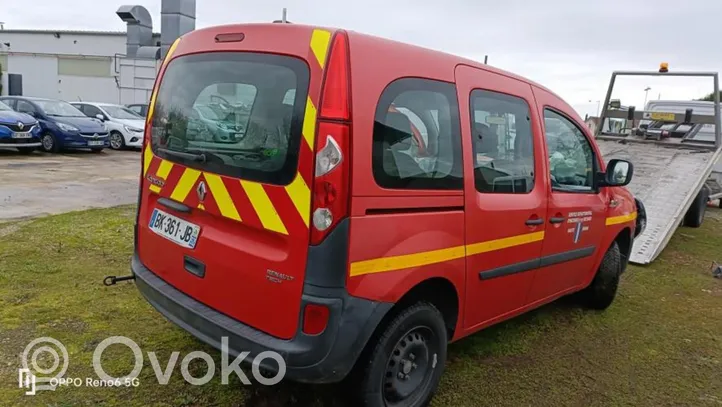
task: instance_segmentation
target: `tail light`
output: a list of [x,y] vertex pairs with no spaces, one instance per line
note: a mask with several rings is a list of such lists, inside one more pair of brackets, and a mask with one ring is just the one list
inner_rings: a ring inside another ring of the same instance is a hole
[[311,244],[319,244],[340,221],[348,215],[348,206],[351,134],[350,127],[351,110],[350,103],[350,86],[348,41],[345,33],[339,31],[333,38],[326,70],[320,104],[318,127],[315,145],[316,152],[313,189],[312,212]]

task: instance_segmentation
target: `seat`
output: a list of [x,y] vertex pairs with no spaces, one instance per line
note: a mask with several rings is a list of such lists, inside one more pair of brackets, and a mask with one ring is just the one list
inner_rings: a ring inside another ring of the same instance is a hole
[[373,153],[375,157],[381,157],[381,160],[373,159],[374,171],[378,181],[384,186],[402,187],[407,186],[414,178],[425,173],[414,159],[406,152],[411,149],[413,136],[412,125],[407,116],[399,112],[388,112],[383,123],[375,122],[374,131]]

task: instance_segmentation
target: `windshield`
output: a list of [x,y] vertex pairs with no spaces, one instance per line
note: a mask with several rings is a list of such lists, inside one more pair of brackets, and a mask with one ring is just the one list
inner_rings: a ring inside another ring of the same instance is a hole
[[12,109],[7,105],[0,101],[0,111],[12,111]]
[[127,108],[121,106],[107,105],[103,105],[102,107],[109,116],[113,118],[127,120],[143,120],[143,118],[134,112]]
[[38,104],[45,113],[50,116],[69,117],[85,117],[85,115],[79,110],[70,104],[66,102],[62,101],[48,100],[34,100],[36,104]]
[[[230,52],[215,52],[183,56],[172,61],[163,76],[153,116],[151,144],[155,153],[164,159],[202,170],[260,182],[287,185],[296,174],[302,122],[308,86],[308,66],[299,59],[277,55]],[[285,98],[290,90],[294,91],[292,100]]]

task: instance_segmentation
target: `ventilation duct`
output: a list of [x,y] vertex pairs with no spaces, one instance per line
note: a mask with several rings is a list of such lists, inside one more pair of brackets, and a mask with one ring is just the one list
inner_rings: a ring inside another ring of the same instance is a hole
[[151,15],[145,7],[136,5],[126,5],[119,8],[116,12],[119,18],[127,23],[127,43],[126,56],[130,58],[136,58],[139,47],[147,47],[154,46],[153,41],[152,22]]
[[162,0],[161,9],[161,58],[164,58],[173,42],[182,35],[195,29],[196,9],[196,0]]

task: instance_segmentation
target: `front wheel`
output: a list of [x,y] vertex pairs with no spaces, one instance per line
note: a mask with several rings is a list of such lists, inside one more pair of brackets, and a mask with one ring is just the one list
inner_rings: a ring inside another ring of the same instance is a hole
[[427,406],[436,391],[445,365],[447,350],[447,333],[442,314],[430,303],[420,302],[402,311],[389,322],[377,340],[370,344],[357,363],[356,370],[360,380],[355,387],[357,394],[355,398],[363,407],[404,407]]
[[112,132],[111,132],[109,137],[110,147],[114,150],[121,150],[126,148],[125,140],[123,135],[120,132],[114,131]]
[[603,310],[609,307],[615,298],[617,292],[621,274],[624,268],[622,257],[618,244],[615,240],[604,256],[600,266],[591,284],[584,290],[579,293],[579,297],[585,306],[593,309]]
[[41,147],[43,151],[50,153],[55,153],[59,152],[60,148],[57,141],[56,137],[51,133],[47,132],[41,136]]
[[692,204],[688,210],[684,218],[684,225],[690,227],[696,228],[701,226],[703,222],[709,195],[709,191],[705,185],[700,191],[696,197]]

